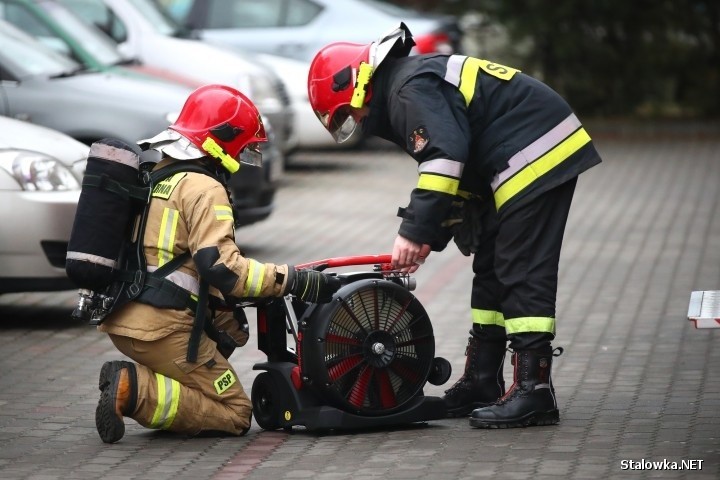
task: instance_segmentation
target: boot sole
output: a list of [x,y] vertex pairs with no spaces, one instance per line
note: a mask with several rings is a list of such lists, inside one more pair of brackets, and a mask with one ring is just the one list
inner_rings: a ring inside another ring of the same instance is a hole
[[126,361],[107,361],[102,365],[99,376],[98,385],[99,390],[101,391],[105,390],[112,380],[116,372],[124,368],[129,368],[133,363]]
[[455,418],[466,417],[470,415],[473,410],[493,405],[493,401],[492,403],[486,403],[477,402],[470,405],[455,408],[447,410],[447,418]]
[[471,427],[489,429],[516,428],[534,426],[545,426],[559,424],[559,410],[551,410],[546,412],[533,412],[517,419],[505,420],[495,420],[470,418],[469,422]]
[[115,404],[119,381],[119,376],[115,371],[104,390],[103,388],[96,411],[95,420],[98,433],[104,443],[114,443],[120,440],[124,436],[125,430],[125,425],[123,419],[118,417],[115,411]]

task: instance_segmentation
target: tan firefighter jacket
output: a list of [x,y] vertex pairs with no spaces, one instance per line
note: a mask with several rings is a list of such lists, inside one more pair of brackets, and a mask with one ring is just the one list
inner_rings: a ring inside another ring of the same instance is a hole
[[[285,294],[288,277],[288,266],[260,262],[243,256],[235,242],[233,212],[226,190],[220,182],[208,175],[191,172],[180,172],[158,183],[153,190],[144,237],[144,248],[149,272],[153,271],[178,255],[189,250],[193,257],[165,278],[195,295],[199,292],[199,271],[210,286],[210,296],[239,298],[278,296]],[[110,314],[98,328],[102,331],[146,341],[156,340],[176,331],[191,331],[195,312],[189,309],[181,310],[157,307],[133,301]],[[166,158],[154,168],[161,168],[176,160]]]

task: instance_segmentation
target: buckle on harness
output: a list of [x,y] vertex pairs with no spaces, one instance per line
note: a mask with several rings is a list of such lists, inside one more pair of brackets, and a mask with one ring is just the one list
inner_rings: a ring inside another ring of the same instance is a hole
[[128,287],[128,291],[131,297],[136,297],[141,291],[142,287],[144,284],[144,279],[145,273],[141,270],[137,270],[134,276],[133,283]]

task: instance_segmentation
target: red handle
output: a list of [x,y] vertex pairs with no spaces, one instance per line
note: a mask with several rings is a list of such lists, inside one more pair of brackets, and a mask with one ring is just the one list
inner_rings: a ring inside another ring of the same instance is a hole
[[383,271],[392,270],[391,264],[392,256],[391,254],[383,254],[379,255],[365,255],[337,257],[308,262],[303,264],[296,265],[295,267],[299,269],[303,269],[321,266],[324,268],[332,268],[352,266],[376,264],[380,264]]

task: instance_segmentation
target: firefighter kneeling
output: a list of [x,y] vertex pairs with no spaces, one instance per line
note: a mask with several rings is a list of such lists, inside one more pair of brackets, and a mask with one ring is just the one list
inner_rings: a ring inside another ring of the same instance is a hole
[[[100,373],[99,386],[102,392],[96,412],[96,426],[101,439],[107,443],[117,442],[124,434],[124,415],[146,427],[193,435],[202,432],[222,432],[233,435],[244,435],[251,425],[251,403],[227,357],[248,339],[247,323],[241,311],[231,312],[238,299],[293,295],[308,303],[328,302],[340,285],[338,278],[315,271],[300,271],[291,266],[260,262],[243,256],[235,243],[233,211],[226,187],[228,176],[240,169],[240,163],[261,164],[260,143],[266,141],[265,131],[257,109],[243,94],[227,86],[207,85],[189,95],[176,123],[153,138],[138,142],[142,148],[160,151],[162,158],[152,172],[177,163],[202,167],[178,172],[158,183],[153,190],[141,235],[148,279],[133,299],[111,312],[97,328],[107,333],[117,349],[136,363],[124,361],[105,362]],[[198,330],[198,317],[203,318],[211,328]],[[151,274],[165,268],[161,280]]]

